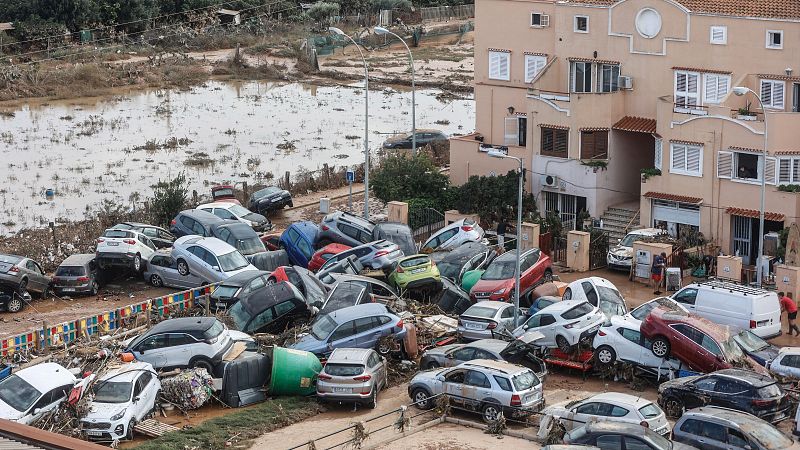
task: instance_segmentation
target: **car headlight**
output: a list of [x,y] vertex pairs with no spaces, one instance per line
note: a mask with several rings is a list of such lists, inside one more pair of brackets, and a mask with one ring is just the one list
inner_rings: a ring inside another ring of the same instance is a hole
[[506,290],[506,288],[503,288],[493,292],[493,294],[500,295],[504,294]]
[[121,411],[110,418],[113,421],[119,420],[123,418],[127,410],[127,408],[125,408],[121,410]]

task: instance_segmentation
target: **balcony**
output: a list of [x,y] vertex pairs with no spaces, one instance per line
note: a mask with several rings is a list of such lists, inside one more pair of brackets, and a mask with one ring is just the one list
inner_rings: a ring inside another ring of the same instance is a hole
[[598,118],[607,119],[608,124],[602,121],[596,126],[612,126],[614,119],[624,116],[624,91],[580,93],[570,92],[563,92],[552,90],[529,88],[527,94],[527,98],[532,101],[543,102],[549,105],[558,111],[571,115],[580,112],[594,114],[601,111],[603,115],[597,115]]

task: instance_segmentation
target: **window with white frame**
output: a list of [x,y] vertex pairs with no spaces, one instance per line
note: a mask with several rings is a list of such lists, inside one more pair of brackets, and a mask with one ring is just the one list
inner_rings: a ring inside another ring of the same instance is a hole
[[727,45],[727,26],[710,26],[710,43],[718,45]]
[[779,159],[778,163],[779,167],[778,172],[778,184],[800,184],[800,157],[785,157]]
[[589,62],[576,61],[571,63],[572,92],[579,93],[588,93],[592,92],[592,71],[593,63]]
[[547,57],[540,55],[525,55],[525,82],[528,83],[532,82],[536,77],[544,68],[547,62]]
[[676,106],[684,108],[692,108],[700,105],[699,90],[699,82],[700,74],[696,72],[680,71],[675,71],[675,87],[674,94]]
[[695,176],[702,176],[702,156],[703,147],[698,145],[679,143],[671,143],[670,148],[670,172],[677,174]]
[[606,93],[619,91],[620,66],[616,64],[600,64],[598,67],[598,92],[602,92]]
[[783,49],[783,30],[767,30],[766,35],[766,47],[772,49]]
[[531,12],[531,21],[530,23],[531,27],[549,27],[549,15],[536,12]]
[[527,136],[527,116],[515,116],[513,117],[506,117],[504,123],[504,145],[522,146],[522,147],[526,146]]
[[761,99],[765,107],[780,109],[784,109],[784,93],[785,85],[784,81],[774,80],[761,80],[760,91],[761,95]]
[[491,79],[508,81],[510,78],[510,52],[494,51],[489,51],[489,78]]
[[704,103],[720,103],[727,94],[728,94],[730,86],[730,76],[728,75],[706,73],[704,76]]
[[764,164],[764,157],[759,153],[727,151],[719,151],[717,155],[717,177],[723,179],[730,179],[735,181],[751,183],[759,183],[765,174],[767,183],[775,185],[777,181],[776,177],[780,177],[783,170],[783,166],[777,167],[779,163],[775,157],[767,157]]
[[654,167],[657,169],[662,170],[663,152],[663,139],[659,138],[655,138],[654,147]]
[[589,33],[589,16],[575,15],[574,18],[574,32],[579,33]]

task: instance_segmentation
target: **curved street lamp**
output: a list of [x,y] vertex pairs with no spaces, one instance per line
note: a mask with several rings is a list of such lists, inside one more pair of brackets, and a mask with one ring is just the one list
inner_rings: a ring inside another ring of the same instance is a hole
[[398,35],[383,27],[377,26],[374,29],[375,33],[379,35],[384,35],[388,34],[398,39],[405,47],[408,52],[410,62],[412,89],[412,154],[415,155],[417,150],[416,139],[415,93],[415,72],[413,56],[410,49],[404,40]]

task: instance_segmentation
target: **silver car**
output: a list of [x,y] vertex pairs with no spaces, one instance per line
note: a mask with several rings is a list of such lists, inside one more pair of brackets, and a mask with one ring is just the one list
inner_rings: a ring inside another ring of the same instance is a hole
[[467,242],[480,242],[487,243],[484,231],[473,219],[465,218],[446,226],[430,237],[420,249],[420,253],[428,253],[435,250],[447,250],[454,249]]
[[318,241],[320,248],[331,243],[339,243],[355,247],[373,241],[373,232],[375,225],[374,223],[361,217],[342,211],[336,211],[325,216],[319,225],[319,230]]
[[[514,314],[514,304],[504,302],[487,300],[478,302],[473,305],[460,315],[457,333],[462,340],[469,340],[488,339],[496,337],[498,333],[509,333],[517,327],[513,320]],[[520,313],[519,318],[521,324],[524,320],[524,316]]]
[[543,382],[548,372],[544,361],[533,354],[535,341],[541,337],[541,333],[532,332],[511,341],[495,339],[483,339],[467,344],[453,344],[434,347],[425,351],[420,360],[420,367],[424,370],[428,370],[443,367],[455,367],[465,362],[477,359],[499,360],[521,365],[534,371]]
[[404,254],[398,245],[386,240],[378,240],[351,249],[332,256],[321,268],[320,272],[343,260],[352,255],[356,257],[363,267],[375,270],[391,270],[394,263],[404,256]]
[[40,293],[42,297],[46,297],[51,285],[51,278],[45,274],[41,266],[36,262],[28,258],[21,256],[0,254],[0,283],[4,284],[17,288],[22,291],[26,290]]
[[452,368],[419,372],[411,380],[408,387],[408,392],[413,402],[421,409],[431,409],[435,402],[431,397],[441,394],[448,395],[451,405],[478,412],[488,424],[497,420],[501,412],[507,417],[523,417],[541,410],[544,405],[542,382],[533,371],[525,367],[501,361],[483,360],[473,360]]
[[190,272],[187,276],[183,276],[178,272],[176,260],[172,257],[169,250],[160,250],[149,257],[144,274],[145,281],[156,287],[166,286],[179,289],[191,289],[201,286],[204,282],[201,278]]
[[176,260],[177,270],[181,276],[195,275],[207,283],[213,283],[222,281],[240,272],[251,270],[258,270],[234,247],[214,237],[205,237],[190,235],[176,239],[171,251],[171,256]]
[[387,360],[372,349],[344,348],[337,348],[330,355],[322,372],[318,375],[317,388],[317,397],[324,401],[351,402],[364,404],[374,409],[377,405],[377,397],[380,390],[386,388],[388,383]]
[[795,442],[771,424],[757,417],[747,413],[721,407],[706,406],[686,411],[674,425],[672,437],[672,441],[710,450],[771,450],[775,449],[788,450],[795,450],[800,449],[800,443]]

